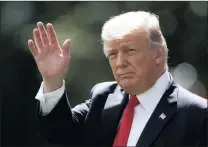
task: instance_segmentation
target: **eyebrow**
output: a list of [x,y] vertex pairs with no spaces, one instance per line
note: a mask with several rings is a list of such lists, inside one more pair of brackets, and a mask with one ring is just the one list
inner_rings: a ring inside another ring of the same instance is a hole
[[[136,42],[127,42],[129,43],[124,43],[120,44],[120,46],[121,48],[126,47],[132,46],[136,46]],[[115,49],[109,45],[109,46],[106,47],[109,49],[113,49],[111,50]]]
[[131,41],[133,42],[123,43],[119,46],[121,47],[125,47],[134,46],[136,45],[136,42],[135,41]]
[[132,49],[137,49],[137,48],[136,44],[128,43],[130,44],[127,44],[120,46],[121,51],[122,50],[126,50],[130,49],[134,48]]
[[108,48],[108,51],[106,52],[111,53],[117,51],[117,49],[113,48]]
[[[123,50],[125,50],[130,47],[136,48],[136,42],[134,41],[126,43],[124,43],[120,44],[120,48]],[[108,53],[110,53],[115,51],[118,50],[110,46],[106,47],[108,48]]]

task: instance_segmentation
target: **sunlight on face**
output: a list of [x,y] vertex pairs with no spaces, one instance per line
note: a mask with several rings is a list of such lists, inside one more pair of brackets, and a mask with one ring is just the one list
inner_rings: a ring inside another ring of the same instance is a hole
[[120,40],[114,40],[109,42],[107,47],[108,51],[108,56],[110,65],[115,79],[122,88],[126,91],[130,93],[143,92],[146,88],[151,83],[153,71],[155,67],[155,60],[154,51],[150,49],[149,48],[147,37],[145,32],[139,32],[141,33],[133,34],[129,35]]

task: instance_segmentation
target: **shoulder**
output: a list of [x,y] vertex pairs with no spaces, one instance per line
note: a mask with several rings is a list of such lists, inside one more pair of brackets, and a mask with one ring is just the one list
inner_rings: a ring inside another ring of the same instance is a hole
[[115,81],[110,81],[108,82],[104,82],[98,83],[92,87],[91,91],[90,95],[91,93],[91,98],[86,100],[85,103],[83,103],[79,105],[77,105],[73,110],[78,112],[85,111],[83,112],[88,112],[92,104],[93,99],[94,100],[97,100],[98,96],[101,101],[103,97],[104,101],[106,99],[108,94],[112,93],[118,86],[117,82]]
[[207,112],[208,108],[208,100],[197,95],[187,90],[179,85],[178,88],[178,97],[177,95],[178,99],[177,98],[178,107],[179,109],[188,110],[189,113],[193,115],[195,114],[198,115],[202,115],[206,116],[205,115],[208,111]]
[[103,82],[95,84],[92,89],[92,90],[96,89],[97,91],[97,89],[108,88],[112,86],[112,85],[116,85],[117,86],[118,85],[116,81],[106,81],[108,82]]
[[116,88],[117,86],[118,88],[118,85],[116,81],[109,81],[107,82],[102,82],[95,85],[93,87],[91,90],[91,95],[93,98],[93,95],[100,95],[112,93]]
[[206,109],[207,107],[208,102],[207,99],[201,97],[191,92],[180,86],[179,85],[178,97],[178,101],[187,106],[197,107],[199,108]]

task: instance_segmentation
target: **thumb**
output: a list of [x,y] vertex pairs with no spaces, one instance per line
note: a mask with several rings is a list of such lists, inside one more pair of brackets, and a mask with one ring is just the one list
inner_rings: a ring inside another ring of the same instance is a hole
[[71,40],[70,39],[66,39],[68,40],[65,40],[62,46],[63,54],[64,56],[69,55],[70,49]]

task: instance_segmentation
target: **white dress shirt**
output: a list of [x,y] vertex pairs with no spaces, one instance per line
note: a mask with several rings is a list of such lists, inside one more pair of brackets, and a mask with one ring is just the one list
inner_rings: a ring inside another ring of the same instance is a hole
[[145,92],[141,94],[136,95],[140,103],[140,104],[135,107],[134,116],[131,129],[128,140],[127,146],[136,146],[136,144],[144,128],[153,112],[160,100],[165,91],[167,90],[170,85],[170,78],[168,72],[166,71],[156,82],[150,89]]
[[[136,144],[144,128],[153,112],[156,107],[162,96],[166,90],[170,85],[170,78],[167,70],[156,82],[150,89],[145,92],[141,94],[136,95],[140,103],[139,105],[135,107],[133,122],[128,140],[127,146],[136,146]],[[45,94],[43,92],[43,81],[36,97],[36,99],[40,100],[41,104],[41,108],[44,116],[50,113],[51,111],[56,105],[64,93],[65,88],[65,84],[63,84],[61,88],[49,93]]]
[[65,82],[63,79],[63,83],[62,87],[52,92],[48,93],[44,93],[43,90],[44,83],[42,82],[39,90],[35,98],[39,100],[40,102],[40,107],[42,111],[42,115],[46,115],[49,114],[59,101],[63,95],[65,90]]

